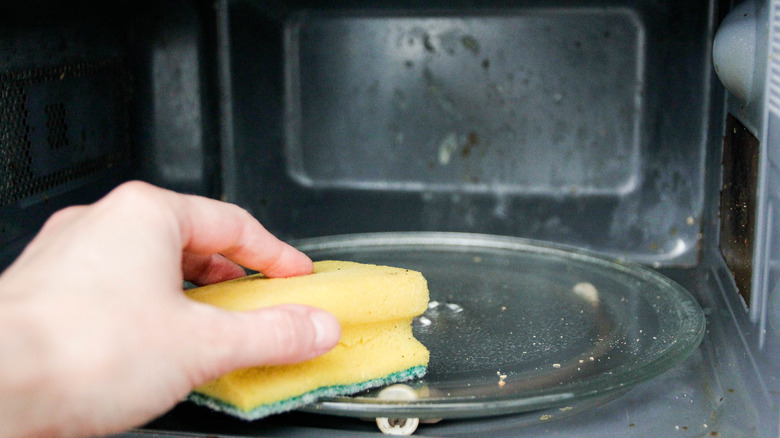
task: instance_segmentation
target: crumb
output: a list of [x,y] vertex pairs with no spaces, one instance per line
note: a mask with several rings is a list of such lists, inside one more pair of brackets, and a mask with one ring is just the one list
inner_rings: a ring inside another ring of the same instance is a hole
[[499,371],[497,371],[497,374],[499,378],[499,382],[498,383],[499,387],[503,387],[506,383],[505,382],[506,377],[507,379],[507,375],[505,374],[503,374]]
[[557,363],[553,364],[553,367],[556,368],[560,368],[561,366],[561,364]]
[[541,415],[539,419],[542,421],[547,421],[553,418],[553,415],[545,414],[546,415]]
[[599,296],[598,291],[594,285],[590,283],[586,282],[581,282],[576,284],[575,284],[572,290],[575,294],[579,296],[591,304],[595,304],[599,302]]

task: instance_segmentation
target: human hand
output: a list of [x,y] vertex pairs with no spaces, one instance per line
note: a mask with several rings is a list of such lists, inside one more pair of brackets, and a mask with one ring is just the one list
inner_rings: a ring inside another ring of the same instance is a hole
[[126,183],[93,205],[67,208],[53,215],[16,261],[0,277],[0,436],[84,436],[118,432],[155,418],[187,395],[194,387],[239,367],[304,361],[330,350],[341,338],[338,322],[324,311],[303,306],[289,305],[249,312],[229,312],[189,300],[182,292],[183,279],[202,285],[245,275],[236,262],[270,276],[290,276],[311,273],[312,263],[308,257],[273,237],[247,212],[235,206],[200,197],[176,194],[140,182]]

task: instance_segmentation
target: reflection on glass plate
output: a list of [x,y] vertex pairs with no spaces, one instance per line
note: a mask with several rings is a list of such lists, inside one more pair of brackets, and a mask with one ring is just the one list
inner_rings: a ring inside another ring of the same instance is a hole
[[542,409],[619,391],[651,378],[677,365],[696,349],[704,334],[705,320],[701,308],[689,293],[669,279],[645,268],[575,250],[522,239],[483,235],[440,233],[381,233],[301,240],[294,244],[316,260],[332,259],[389,265],[421,271],[428,281],[431,299],[427,312],[414,321],[415,336],[432,352],[427,376],[409,384],[417,396],[412,400],[395,401],[376,398],[382,388],[347,397],[326,399],[307,407],[306,411],[356,417],[377,417],[458,418],[496,415]]

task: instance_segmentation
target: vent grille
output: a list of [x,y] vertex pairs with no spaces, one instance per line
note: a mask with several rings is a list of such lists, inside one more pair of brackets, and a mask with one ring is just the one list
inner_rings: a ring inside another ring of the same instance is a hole
[[33,195],[80,180],[130,160],[129,111],[131,86],[128,66],[123,59],[109,59],[100,61],[79,63],[19,71],[0,72],[0,206],[7,206]]
[[66,118],[67,111],[64,103],[58,103],[54,104],[45,105],[45,111],[47,118],[46,124],[47,130],[47,136],[48,144],[51,149],[59,149],[68,147],[68,126]]

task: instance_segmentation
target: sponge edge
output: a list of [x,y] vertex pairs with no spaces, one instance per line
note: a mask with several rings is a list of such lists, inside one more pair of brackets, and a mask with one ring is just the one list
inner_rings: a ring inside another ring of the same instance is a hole
[[419,315],[425,311],[429,300],[427,282],[420,272],[395,267],[330,260],[315,262],[313,274],[286,278],[267,278],[258,274],[188,290],[187,295],[192,299],[229,310],[243,311],[267,307],[280,304],[302,304],[324,309],[332,313],[344,325],[393,320]]
[[422,377],[427,371],[429,352],[412,334],[412,319],[427,309],[428,297],[427,283],[419,272],[392,267],[335,261],[315,262],[314,274],[298,277],[271,279],[256,275],[187,291],[188,297],[209,304],[238,311],[261,308],[283,303],[297,303],[318,306],[333,313],[342,325],[342,336],[338,345],[328,353],[305,362],[285,365],[252,367],[234,371],[196,388],[188,398],[192,402],[247,420],[253,420],[298,408],[324,397],[354,394],[372,388]]
[[270,404],[260,406],[248,411],[241,410],[235,406],[205,394],[194,392],[189,395],[188,400],[196,404],[208,407],[214,410],[224,412],[247,421],[257,420],[268,416],[294,410],[317,401],[321,398],[355,394],[373,388],[415,379],[424,376],[427,370],[427,365],[418,365],[402,371],[393,373],[387,376],[349,385],[336,385],[319,388],[301,395]]

